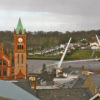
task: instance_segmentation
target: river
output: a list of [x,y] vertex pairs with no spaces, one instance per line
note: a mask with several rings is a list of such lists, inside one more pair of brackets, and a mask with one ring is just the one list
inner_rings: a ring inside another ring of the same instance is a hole
[[[81,68],[83,65],[88,69],[92,71],[99,71],[100,73],[100,61],[91,61],[87,62],[78,62],[70,63],[72,62],[68,63],[64,63],[63,62],[62,67],[67,67],[71,65],[73,68]],[[43,64],[48,64],[46,65],[51,64],[52,64],[58,61],[52,60],[27,60],[28,68],[28,72],[31,73],[39,73],[41,71]],[[49,69],[47,70],[51,70],[54,66],[51,66],[47,68]],[[64,62],[65,62],[65,61],[64,60]]]

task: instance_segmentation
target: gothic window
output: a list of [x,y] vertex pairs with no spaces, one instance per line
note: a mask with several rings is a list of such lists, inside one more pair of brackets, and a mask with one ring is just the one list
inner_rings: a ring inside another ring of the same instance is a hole
[[2,60],[0,58],[0,67],[2,64]]
[[6,63],[3,59],[3,65],[6,65]]
[[22,57],[21,56],[22,59],[22,65],[23,63],[23,54],[21,55]]
[[22,44],[22,48],[23,50],[23,46]]
[[3,70],[3,76],[7,76],[7,71],[5,70]]
[[21,46],[20,44],[20,48],[21,50]]
[[18,65],[19,63],[19,53],[18,55]]
[[1,69],[0,71],[0,77],[1,75]]
[[18,44],[17,49],[20,49]]
[[20,34],[22,34],[22,30],[20,28],[19,33]]
[[18,45],[17,48],[19,50],[23,50],[24,46],[23,48],[23,45]]

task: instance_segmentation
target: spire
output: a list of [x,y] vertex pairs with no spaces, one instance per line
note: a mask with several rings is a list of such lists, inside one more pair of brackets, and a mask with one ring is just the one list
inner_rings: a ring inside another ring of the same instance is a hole
[[19,34],[20,29],[23,35],[24,34],[24,30],[22,24],[20,17],[19,19],[16,30],[16,34]]

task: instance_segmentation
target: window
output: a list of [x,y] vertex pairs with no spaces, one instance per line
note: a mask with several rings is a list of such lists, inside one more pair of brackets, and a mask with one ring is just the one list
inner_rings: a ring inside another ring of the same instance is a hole
[[1,75],[1,69],[0,71],[0,77]]
[[0,58],[0,67],[2,64],[2,60]]
[[23,50],[24,46],[23,48],[23,45],[18,45],[17,48],[19,50]]
[[7,74],[6,70],[3,70],[3,76],[7,76]]
[[20,49],[18,44],[17,49]]
[[18,65],[19,63],[19,53],[18,55]]
[[19,45],[19,49],[21,49],[21,45]]
[[19,33],[20,34],[22,34],[22,30],[20,28]]
[[6,63],[3,59],[3,65],[6,65]]
[[22,57],[21,56],[22,59],[22,65],[23,63],[23,54],[21,55]]
[[23,50],[23,46],[22,44],[22,48]]

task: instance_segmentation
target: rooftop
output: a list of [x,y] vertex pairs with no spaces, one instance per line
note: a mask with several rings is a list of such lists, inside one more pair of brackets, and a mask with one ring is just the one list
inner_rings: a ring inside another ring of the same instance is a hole
[[70,81],[62,84],[57,87],[61,88],[82,88],[82,86],[84,82],[85,81],[87,76],[83,75],[82,75],[77,78],[78,79],[72,80]]
[[77,80],[73,86],[72,88],[82,88],[83,85],[87,77],[88,76],[82,75],[77,79]]
[[37,90],[37,97],[41,99],[39,100],[90,100],[88,99],[93,96],[91,94],[89,90],[90,89],[78,89],[80,88],[74,89],[69,88],[67,89],[47,89]]
[[13,100],[40,100],[38,99],[34,96],[28,92],[14,84],[8,81],[0,80],[0,97],[7,98]]
[[92,81],[93,79],[94,84],[96,87],[100,87],[100,74],[96,74],[98,75],[91,75]]

